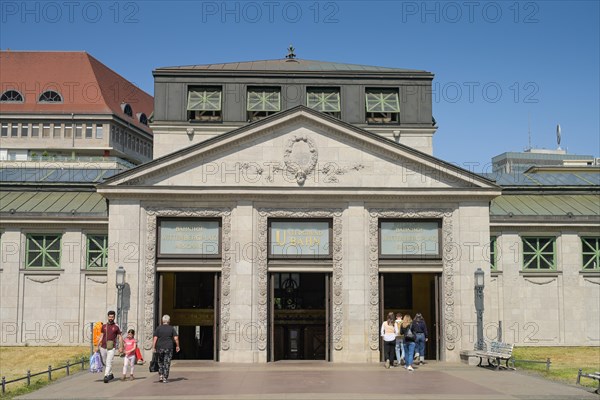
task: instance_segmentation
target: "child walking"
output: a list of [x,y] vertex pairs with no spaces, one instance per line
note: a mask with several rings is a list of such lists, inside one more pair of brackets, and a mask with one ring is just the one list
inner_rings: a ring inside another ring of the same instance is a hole
[[134,368],[136,361],[136,354],[137,342],[134,337],[136,332],[132,329],[128,330],[126,339],[124,339],[124,348],[125,354],[123,370],[123,375],[122,380],[125,381],[127,377],[127,369],[130,365],[130,375],[129,379],[132,380],[134,379]]

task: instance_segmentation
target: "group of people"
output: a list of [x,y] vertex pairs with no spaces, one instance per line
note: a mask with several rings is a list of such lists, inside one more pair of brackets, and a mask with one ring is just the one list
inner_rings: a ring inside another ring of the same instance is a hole
[[390,368],[396,366],[400,367],[403,364],[408,371],[414,371],[413,365],[415,362],[419,364],[424,364],[425,352],[425,344],[428,340],[427,327],[421,313],[416,313],[414,321],[408,313],[403,316],[399,311],[395,316],[393,312],[389,312],[386,319],[381,326],[381,333],[384,343],[384,350],[385,368]]
[[[112,368],[113,361],[116,353],[124,354],[124,360],[122,381],[127,380],[127,372],[129,369],[129,380],[134,380],[134,370],[137,359],[136,354],[140,354],[138,348],[134,329],[129,329],[124,339],[121,329],[115,322],[115,312],[111,310],[107,316],[107,323],[102,325],[101,331],[97,343],[97,351],[100,353],[104,367],[104,375],[103,382],[106,383],[114,379]],[[170,316],[165,314],[162,318],[162,324],[155,329],[153,340],[153,352],[156,356],[158,364],[159,381],[163,383],[168,383],[169,371],[174,348],[176,352],[180,351],[178,335],[174,327],[170,326]]]

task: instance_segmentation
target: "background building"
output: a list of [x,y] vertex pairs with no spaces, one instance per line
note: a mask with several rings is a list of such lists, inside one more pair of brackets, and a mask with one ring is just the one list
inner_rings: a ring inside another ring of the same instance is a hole
[[[154,160],[116,175],[96,175],[96,199],[107,199],[96,208],[70,206],[76,199],[61,197],[58,217],[42,198],[16,208],[8,197],[2,201],[2,250],[8,261],[2,271],[4,293],[21,300],[2,305],[3,321],[18,321],[6,344],[28,342],[25,314],[50,324],[43,313],[43,299],[68,304],[68,318],[56,313],[51,320],[65,327],[73,320],[89,322],[87,315],[99,312],[62,301],[64,282],[74,294],[105,297],[101,308],[119,308],[122,323],[136,328],[142,348],[150,350],[153,330],[162,314],[168,313],[178,328],[183,349],[179,357],[234,362],[266,362],[287,359],[316,359],[337,362],[377,362],[381,358],[379,328],[387,311],[424,314],[430,333],[426,358],[453,361],[475,346],[474,270],[484,268],[486,341],[495,339],[501,322],[503,339],[518,345],[597,345],[600,337],[600,232],[600,175],[598,167],[535,167],[521,173],[479,175],[433,157],[432,73],[422,71],[300,60],[289,54],[287,59],[155,69]],[[56,255],[86,241],[90,252],[56,262]],[[116,289],[116,270],[126,270],[122,293]],[[93,272],[100,252],[106,260],[101,273]],[[88,241],[103,233],[104,245]],[[61,344],[86,339],[82,334]],[[56,232],[54,216],[65,233]],[[109,216],[94,220],[93,212]],[[78,185],[77,179],[69,180],[70,188]],[[25,291],[36,283],[36,293]],[[29,227],[20,227],[29,216]]]
[[152,114],[153,98],[85,52],[25,52],[3,51],[0,55],[0,229],[1,239],[0,294],[1,298],[0,311],[4,345],[85,343],[87,324],[105,317],[106,311],[106,278],[109,248],[107,202],[97,192],[94,185],[119,172],[152,159],[152,133],[148,125],[148,117]]

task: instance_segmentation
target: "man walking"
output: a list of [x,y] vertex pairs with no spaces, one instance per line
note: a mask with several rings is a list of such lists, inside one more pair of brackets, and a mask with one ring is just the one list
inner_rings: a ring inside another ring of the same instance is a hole
[[100,336],[98,342],[98,350],[100,352],[104,365],[105,363],[104,379],[104,383],[108,383],[110,380],[114,379],[114,375],[112,373],[112,365],[116,350],[117,341],[118,339],[119,351],[120,353],[123,348],[123,342],[122,333],[119,327],[115,322],[115,311],[108,311],[108,323],[103,324]]

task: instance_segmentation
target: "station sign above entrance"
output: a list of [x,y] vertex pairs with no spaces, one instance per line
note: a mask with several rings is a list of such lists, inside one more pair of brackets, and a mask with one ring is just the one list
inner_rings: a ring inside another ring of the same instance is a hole
[[299,258],[303,259],[310,258],[331,258],[331,220],[271,220],[269,224],[269,256],[272,258]]
[[409,259],[424,258],[441,258],[440,248],[441,228],[441,221],[437,220],[380,220],[379,238],[380,258],[405,258]]
[[159,224],[158,245],[158,257],[185,258],[217,258],[221,256],[220,241],[220,219],[161,219]]

